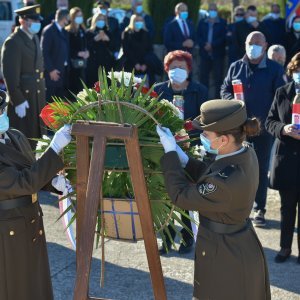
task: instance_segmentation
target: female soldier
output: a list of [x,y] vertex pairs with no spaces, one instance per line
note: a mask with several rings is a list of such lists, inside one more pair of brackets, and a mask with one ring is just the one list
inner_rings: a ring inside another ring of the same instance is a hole
[[[236,100],[210,100],[201,105],[200,114],[193,122],[195,127],[204,131],[200,136],[202,144],[208,152],[216,154],[216,160],[209,165],[188,157],[176,144],[175,140],[169,129],[156,128],[166,154],[162,158],[161,163],[164,174],[166,187],[172,202],[183,209],[199,211],[200,224],[197,238],[195,258],[194,291],[194,299],[230,299],[257,300],[270,299],[270,290],[267,267],[262,248],[249,219],[258,185],[258,164],[256,155],[254,150],[243,143],[247,136],[257,135],[259,131],[259,123],[257,119],[248,119],[244,102]],[[194,179],[194,184],[187,178],[185,171]]]

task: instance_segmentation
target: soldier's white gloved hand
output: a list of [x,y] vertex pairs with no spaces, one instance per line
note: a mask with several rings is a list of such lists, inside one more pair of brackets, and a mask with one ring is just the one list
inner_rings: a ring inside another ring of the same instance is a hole
[[51,183],[54,188],[59,191],[63,193],[64,196],[74,191],[70,183],[70,181],[63,175],[61,174],[53,178]]
[[177,147],[176,141],[174,137],[169,128],[161,127],[157,125],[156,128],[156,130],[160,138],[160,141],[164,148],[165,153],[171,152],[172,151],[176,151],[176,145]]
[[58,154],[61,152],[64,147],[68,145],[71,141],[71,125],[67,125],[69,124],[65,125],[56,132],[50,144],[50,147]]
[[177,153],[182,167],[185,168],[188,162],[189,158],[187,154],[177,145],[176,147],[176,151]]
[[29,104],[27,100],[24,101],[24,102],[20,104],[15,107],[15,113],[19,116],[17,117],[24,118],[26,115],[26,109],[29,109]]

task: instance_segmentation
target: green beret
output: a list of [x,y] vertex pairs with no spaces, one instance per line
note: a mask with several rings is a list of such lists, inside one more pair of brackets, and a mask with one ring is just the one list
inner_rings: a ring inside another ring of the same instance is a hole
[[40,14],[41,10],[40,6],[39,4],[35,4],[37,5],[26,6],[22,8],[18,9],[14,11],[17,15],[23,18],[27,18],[35,20],[43,20],[43,19]]
[[226,131],[232,129],[236,128],[245,123],[247,119],[247,114],[245,105],[243,101],[237,100],[224,100],[219,99],[208,101],[202,104],[200,108],[200,115],[193,120],[193,126],[197,129],[218,132]]
[[0,109],[2,110],[7,106],[9,101],[8,96],[6,92],[2,90],[0,90]]

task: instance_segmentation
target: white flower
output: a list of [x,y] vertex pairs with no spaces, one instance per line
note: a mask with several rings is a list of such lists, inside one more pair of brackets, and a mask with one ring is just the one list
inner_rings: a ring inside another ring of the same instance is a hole
[[[77,94],[77,97],[83,101],[87,101],[89,99],[87,99],[89,96],[86,90],[85,89],[81,91]],[[90,89],[88,90],[92,92],[94,90]]]
[[[128,88],[132,75],[132,74],[128,72],[113,72],[113,77],[119,81],[121,84],[122,80],[122,76],[124,79],[124,83]],[[142,81],[142,79],[137,77],[133,77],[133,83],[141,83]],[[112,79],[112,72],[109,72],[108,74],[108,78]]]
[[163,99],[159,102],[167,106],[173,111],[176,116],[180,118],[181,114],[180,110],[172,103],[169,101],[165,99]]
[[197,145],[193,147],[193,154],[201,161],[203,161],[203,159],[206,155],[206,151],[202,145],[199,146]]
[[[50,138],[48,136],[44,135],[42,137],[43,140],[38,141],[36,147],[36,151],[37,151],[36,155],[36,159],[39,159],[42,155],[44,153],[40,153],[40,151],[44,149],[49,145],[50,141]],[[47,142],[48,140],[49,142]]]

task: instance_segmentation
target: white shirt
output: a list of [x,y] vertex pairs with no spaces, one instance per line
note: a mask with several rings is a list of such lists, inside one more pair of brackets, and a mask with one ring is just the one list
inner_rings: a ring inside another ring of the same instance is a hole
[[183,35],[185,36],[184,28],[183,25],[184,27],[183,23],[185,23],[188,36],[190,35],[189,29],[188,25],[186,21],[181,19],[179,16],[176,16],[176,20],[178,23]]
[[4,138],[1,138],[0,141],[2,144],[6,144],[5,139],[9,139],[9,135],[8,137],[7,133],[4,133]]
[[59,23],[55,21],[55,23],[59,31],[61,32],[63,28],[58,24]]

